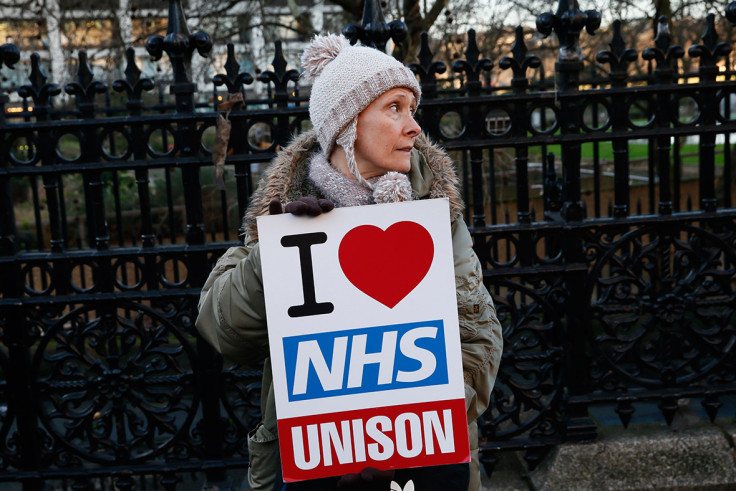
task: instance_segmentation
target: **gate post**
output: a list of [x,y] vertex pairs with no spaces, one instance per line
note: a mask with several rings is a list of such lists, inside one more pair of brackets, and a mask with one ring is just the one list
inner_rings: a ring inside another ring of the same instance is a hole
[[[23,470],[32,471],[38,470],[40,449],[36,403],[33,392],[34,382],[26,328],[27,324],[22,305],[23,281],[20,265],[17,261],[0,262],[0,295],[4,302],[0,310],[0,324],[3,330],[4,343],[8,353],[6,370],[7,392],[4,396],[7,406],[6,417],[17,419],[18,466]],[[15,219],[9,174],[0,171],[0,257],[11,257],[16,253],[15,230]],[[0,47],[0,67],[4,64],[11,68],[21,58],[17,46],[6,44]],[[37,478],[22,482],[24,491],[34,491],[43,489],[43,482]],[[5,127],[5,105],[10,98],[3,92],[0,96],[0,127]],[[6,147],[0,149],[3,156],[11,150]],[[10,158],[5,158],[5,166],[10,166]]]
[[549,12],[541,14],[536,21],[539,32],[546,36],[554,30],[560,42],[558,61],[555,66],[560,105],[558,114],[560,130],[562,134],[561,151],[563,187],[562,221],[569,225],[565,227],[566,238],[562,250],[565,268],[564,279],[567,298],[564,310],[566,318],[564,332],[565,358],[563,362],[563,376],[568,398],[563,402],[566,413],[565,424],[567,441],[590,440],[596,438],[596,427],[588,412],[590,384],[590,357],[586,351],[588,338],[589,310],[585,295],[587,265],[585,261],[584,240],[582,233],[576,224],[584,218],[581,197],[580,173],[581,143],[565,141],[565,136],[580,134],[582,124],[582,113],[578,96],[580,74],[583,69],[582,51],[579,45],[579,37],[583,27],[591,35],[600,25],[600,14],[594,10],[580,11],[576,0],[560,0],[557,12],[553,14]]
[[[174,79],[169,91],[175,96],[177,113],[182,115],[195,113],[194,96],[198,86],[190,80],[191,59],[195,50],[204,58],[212,49],[212,42],[208,34],[201,31],[191,34],[186,22],[181,0],[169,0],[168,26],[166,36],[154,35],[148,38],[145,48],[156,61],[166,52],[171,62]],[[198,369],[195,374],[202,401],[202,432],[205,460],[217,460],[223,457],[224,430],[220,410],[220,402],[222,398],[222,358],[216,355],[214,349],[197,336]],[[201,191],[200,168],[193,160],[200,152],[200,137],[194,120],[182,117],[177,127],[175,140],[181,162],[187,226],[186,241],[188,246],[198,246],[205,244],[204,219]],[[186,253],[186,263],[188,274],[188,286],[197,288],[203,286],[209,271],[206,252],[194,250]],[[231,485],[224,467],[214,466],[205,468],[206,480],[203,489],[229,489]]]

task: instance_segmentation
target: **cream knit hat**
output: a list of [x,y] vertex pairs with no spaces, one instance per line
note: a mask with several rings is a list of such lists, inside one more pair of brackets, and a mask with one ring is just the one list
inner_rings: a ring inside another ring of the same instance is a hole
[[305,78],[314,80],[311,91],[309,106],[310,118],[320,144],[328,158],[336,143],[346,151],[349,169],[356,179],[368,188],[373,187],[360,176],[354,156],[354,143],[356,138],[357,116],[373,101],[388,90],[399,87],[407,88],[413,92],[418,103],[421,97],[421,89],[414,74],[398,60],[376,49],[359,45],[352,46],[344,36],[329,34],[325,36],[316,35],[300,57]]

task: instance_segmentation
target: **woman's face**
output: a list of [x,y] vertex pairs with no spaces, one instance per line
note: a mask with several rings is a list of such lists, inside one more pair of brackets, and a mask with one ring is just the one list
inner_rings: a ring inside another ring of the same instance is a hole
[[408,172],[410,168],[410,153],[416,137],[421,131],[413,116],[417,105],[414,94],[411,90],[403,88],[393,88],[377,98],[359,114],[357,124],[357,137],[354,147],[355,160],[362,178],[378,177],[390,171]]

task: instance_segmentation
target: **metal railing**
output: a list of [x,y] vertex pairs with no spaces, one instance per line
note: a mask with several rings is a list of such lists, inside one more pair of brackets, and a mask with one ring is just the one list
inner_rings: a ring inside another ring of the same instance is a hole
[[[628,68],[640,55],[623,43],[620,23],[614,23],[610,49],[599,53],[590,79],[577,42],[582,29],[596,31],[601,17],[562,0],[558,12],[540,15],[536,23],[541,34],[557,33],[561,47],[552,78],[545,77],[542,60],[527,52],[521,27],[512,51],[495,65],[479,53],[472,30],[468,34],[465,56],[450,67],[459,85],[441,89],[436,78],[449,68],[432,55],[426,35],[413,68],[425,94],[417,116],[420,126],[455,158],[467,206],[466,218],[504,329],[505,350],[489,410],[480,418],[481,460],[490,473],[501,451],[522,450],[531,469],[557,443],[595,438],[600,417],[617,417],[624,426],[639,420],[640,409],[655,404],[669,424],[683,398],[699,401],[706,416],[733,415],[736,390],[734,344],[736,237],[731,136],[735,129],[736,82],[729,63],[730,42],[719,42],[712,14],[701,43],[686,51],[670,41],[664,18],[653,46],[641,52],[648,75],[629,79]],[[298,72],[288,69],[277,41],[272,69],[256,77],[240,72],[232,46],[224,69],[206,94],[199,94],[185,68],[195,49],[205,55],[212,47],[206,33],[189,34],[179,2],[173,1],[168,35],[151,37],[146,47],[155,59],[168,53],[175,77],[166,95],[163,84],[141,77],[131,50],[125,79],[108,86],[93,78],[84,53],[80,53],[78,77],[63,90],[75,99],[74,107],[54,107],[63,87],[48,81],[35,54],[28,84],[18,89],[22,109],[10,111],[8,95],[0,96],[0,391],[0,482],[19,482],[28,490],[54,485],[63,488],[173,489],[190,476],[226,487],[247,465],[247,432],[259,420],[260,374],[258,367],[237,366],[222,360],[194,331],[199,291],[218,256],[237,242],[238,226],[262,168],[295,133],[309,127],[306,88],[297,84]],[[227,113],[232,126],[224,190],[216,186],[211,154],[218,98],[238,93],[246,97]],[[376,18],[373,32],[353,24],[344,32],[378,48],[387,41]],[[511,69],[510,85],[489,87],[487,73]],[[13,45],[0,46],[3,64],[12,66],[21,55]],[[697,73],[680,72],[678,61],[686,55],[700,62]],[[246,88],[255,82],[268,85],[268,98],[256,99]],[[736,20],[731,4],[726,15]]]

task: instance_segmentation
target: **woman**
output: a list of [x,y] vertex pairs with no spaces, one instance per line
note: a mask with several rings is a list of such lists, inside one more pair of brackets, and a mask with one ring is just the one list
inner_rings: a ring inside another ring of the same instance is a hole
[[268,213],[282,213],[282,202],[287,213],[315,215],[340,207],[433,198],[449,198],[457,297],[472,464],[383,472],[374,469],[332,480],[289,484],[288,489],[366,488],[388,490],[392,478],[402,486],[411,479],[417,491],[429,489],[480,489],[476,419],[487,407],[502,352],[501,330],[491,298],[483,284],[480,264],[473,251],[471,237],[462,218],[462,204],[451,159],[423,135],[413,116],[422,93],[414,74],[395,59],[375,49],[352,45],[341,35],[316,36],[301,57],[305,75],[313,80],[309,109],[313,129],[298,136],[278,154],[264,174],[244,217],[244,246],[229,249],[218,261],[203,289],[199,304],[198,330],[223,356],[237,362],[252,364],[265,360],[262,390],[262,423],[250,433],[248,445],[250,456],[249,480],[252,490],[280,489],[276,418],[271,377],[256,217]]

